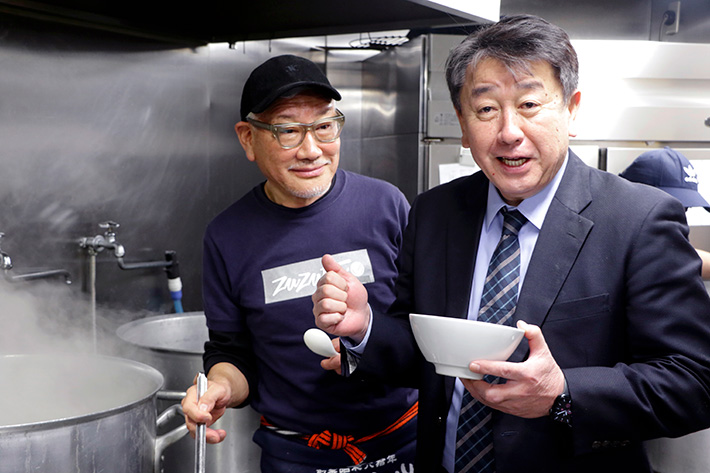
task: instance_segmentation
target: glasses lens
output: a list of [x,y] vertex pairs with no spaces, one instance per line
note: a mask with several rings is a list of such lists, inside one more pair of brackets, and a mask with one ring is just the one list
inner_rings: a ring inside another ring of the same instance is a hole
[[280,125],[275,127],[275,131],[278,142],[283,147],[296,147],[302,142],[305,134],[305,131],[302,126],[295,125],[293,126],[286,126]]
[[337,139],[341,130],[341,120],[337,117],[332,119],[326,119],[314,124],[313,129],[317,139],[322,142],[331,142]]

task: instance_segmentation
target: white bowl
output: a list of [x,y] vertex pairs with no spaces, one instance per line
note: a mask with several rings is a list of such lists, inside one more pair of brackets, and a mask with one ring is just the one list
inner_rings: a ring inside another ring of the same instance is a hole
[[472,379],[482,379],[481,375],[471,372],[468,367],[471,362],[477,360],[487,360],[502,361],[507,360],[519,344],[524,334],[523,330],[510,326],[456,318],[418,314],[410,314],[410,323],[417,343],[426,360],[434,364],[437,373],[442,375]]

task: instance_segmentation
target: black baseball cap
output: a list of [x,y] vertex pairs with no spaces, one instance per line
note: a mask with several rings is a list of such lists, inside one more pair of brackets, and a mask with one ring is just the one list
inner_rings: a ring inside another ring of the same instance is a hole
[[620,175],[628,180],[642,183],[657,187],[665,191],[681,201],[683,207],[703,207],[710,212],[710,205],[698,191],[698,181],[697,174],[693,166],[685,156],[670,147],[665,147],[661,149],[656,149],[645,152],[638,156]]
[[246,120],[248,113],[260,113],[264,111],[277,99],[293,89],[299,87],[305,87],[315,89],[322,93],[327,97],[337,100],[341,100],[341,95],[330,83],[325,75],[317,65],[308,59],[293,55],[281,55],[269,59],[253,70],[246,82],[243,89],[240,111],[242,120]]

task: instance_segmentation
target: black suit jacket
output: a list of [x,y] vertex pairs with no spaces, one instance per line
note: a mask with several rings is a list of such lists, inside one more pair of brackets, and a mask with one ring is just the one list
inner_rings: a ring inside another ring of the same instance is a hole
[[[546,418],[526,419],[494,412],[494,443],[498,473],[541,472],[651,472],[641,443],[644,439],[680,435],[710,426],[710,300],[700,276],[700,261],[690,242],[682,205],[664,192],[591,168],[571,153],[568,165],[541,229],[520,294],[515,317],[540,326],[553,356],[564,372],[573,401],[572,429]],[[400,261],[397,298],[388,315],[374,314],[371,336],[357,369],[420,388],[420,412],[418,422],[417,472],[427,473],[440,470],[446,419],[455,379],[437,375],[418,350],[408,322],[409,312],[466,318],[478,243],[486,206],[488,180],[481,172],[432,189],[414,200]],[[525,339],[510,361],[523,361],[529,352]]]

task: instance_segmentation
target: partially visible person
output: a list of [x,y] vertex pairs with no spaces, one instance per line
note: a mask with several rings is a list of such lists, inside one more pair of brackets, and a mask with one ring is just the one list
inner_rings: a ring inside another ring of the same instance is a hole
[[[697,173],[691,163],[683,154],[669,147],[647,151],[638,156],[620,175],[622,177],[633,182],[643,183],[663,190],[679,200],[686,210],[691,207],[702,207],[710,213],[710,205],[698,191],[698,180]],[[703,279],[710,280],[710,252],[696,248],[698,254],[702,261],[701,275]]]
[[[477,30],[453,49],[447,61],[446,78],[462,132],[462,141],[482,171],[423,192],[413,202],[400,256],[395,301],[386,315],[363,304],[364,287],[327,255],[322,258],[326,274],[313,297],[316,325],[342,338],[348,362],[341,365],[342,373],[365,374],[420,388],[416,466],[417,472],[555,473],[652,472],[642,441],[653,438],[678,436],[710,427],[710,298],[700,277],[700,261],[688,240],[688,229],[682,204],[665,193],[588,166],[568,148],[582,94],[577,88],[578,60],[567,33],[537,16],[513,16]],[[525,338],[508,362],[472,360],[470,371],[508,380],[503,384],[438,375],[417,347],[408,318],[411,312],[516,325],[525,331]]]
[[[304,473],[366,471],[373,473],[410,473],[416,437],[417,391],[409,388],[394,388],[378,381],[343,377],[321,368],[323,358],[309,351],[303,340],[304,331],[314,327],[310,297],[322,272],[319,256],[328,251],[367,287],[370,306],[384,312],[394,299],[395,260],[401,246],[409,205],[401,192],[389,183],[338,169],[340,154],[340,133],[346,120],[334,103],[342,97],[313,62],[290,54],[269,59],[254,70],[243,87],[240,122],[234,127],[248,159],[256,164],[267,179],[215,218],[207,227],[204,239],[203,299],[209,334],[203,358],[209,388],[197,404],[195,385],[189,388],[183,403],[188,428],[194,434],[196,422],[213,424],[226,409],[251,404],[262,416],[262,425],[253,438],[262,449],[261,470],[265,473]],[[207,441],[215,444],[225,438],[225,430],[207,429]]]

